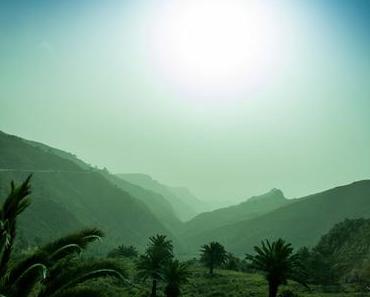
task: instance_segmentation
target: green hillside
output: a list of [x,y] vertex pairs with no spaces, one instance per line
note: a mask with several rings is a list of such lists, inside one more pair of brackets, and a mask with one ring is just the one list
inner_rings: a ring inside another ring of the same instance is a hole
[[321,236],[327,232],[337,223],[347,218],[370,218],[370,180],[364,180],[298,199],[293,202],[268,213],[255,218],[227,225],[197,234],[189,234],[185,239],[193,244],[193,250],[202,243],[212,240],[217,240],[223,242],[227,248],[240,255],[250,250],[254,244],[266,238],[274,239],[281,237],[293,243],[296,247],[305,246],[313,246],[318,242]]
[[39,148],[35,145],[32,145],[22,138],[4,133],[0,131],[0,169],[2,170],[6,169],[29,170],[53,170],[76,171],[81,171],[82,168],[70,160],[60,157],[49,150]]
[[196,234],[200,234],[206,231],[230,224],[236,223],[245,220],[254,218],[293,202],[286,199],[281,191],[277,189],[274,189],[269,192],[259,196],[255,196],[237,205],[219,209],[213,211],[202,213],[185,224],[185,236],[192,236]]
[[163,224],[172,231],[175,232],[181,228],[182,224],[176,215],[171,205],[164,197],[157,193],[128,182],[111,174],[106,170],[100,170],[82,161],[76,157],[76,155],[49,146],[38,142],[27,140],[23,140],[27,143],[39,148],[45,152],[53,154],[77,164],[81,168],[87,170],[92,170],[100,173],[115,185],[132,196],[142,201]]
[[[190,266],[191,275],[188,282],[183,287],[181,296],[186,297],[245,297],[249,296],[258,297],[267,297],[267,285],[265,279],[261,274],[240,272],[221,269],[217,269],[216,273],[212,278],[207,274],[207,270],[198,264],[194,264]],[[280,292],[293,292],[294,294],[283,296],[292,297],[369,297],[370,293],[358,289],[355,285],[347,284],[336,290],[326,290],[322,286],[310,285],[310,290],[294,282],[290,281],[285,285],[280,288]],[[132,288],[114,288],[105,282],[101,280],[92,283],[92,285],[98,288],[103,287],[107,292],[106,296],[115,297],[149,296],[150,283],[148,282]],[[124,258],[122,262],[129,265],[132,279],[135,279],[135,265]],[[163,292],[163,284],[159,283],[159,290]],[[160,291],[159,296],[163,296]]]
[[370,219],[347,219],[337,224],[326,234],[322,237],[318,244],[314,249],[314,253],[320,253],[320,255],[330,261],[331,266],[336,268],[337,274],[342,277],[345,277],[349,280],[355,280],[358,278],[368,279],[370,275],[369,267],[370,255]]
[[183,224],[177,216],[174,211],[172,206],[162,195],[157,193],[158,192],[151,191],[145,188],[131,183],[115,175],[104,173],[107,179],[108,179],[114,184],[134,197],[138,199],[144,203],[157,218],[170,230],[175,233],[182,229]]
[[47,239],[54,238],[62,233],[78,229],[82,226],[99,226],[107,233],[107,240],[104,244],[111,246],[124,242],[142,247],[149,236],[157,232],[167,234],[177,242],[175,237],[141,200],[135,197],[130,193],[115,185],[99,171],[93,169],[86,164],[83,169],[73,158],[72,154],[64,153],[69,158],[64,158],[60,152],[56,154],[54,149],[44,149],[48,146],[40,146],[17,137],[0,133],[0,187],[2,191],[7,191],[10,180],[20,181],[28,174],[33,173],[32,186],[33,184],[33,205],[21,221],[21,227],[28,236],[27,240],[32,241],[36,238]]

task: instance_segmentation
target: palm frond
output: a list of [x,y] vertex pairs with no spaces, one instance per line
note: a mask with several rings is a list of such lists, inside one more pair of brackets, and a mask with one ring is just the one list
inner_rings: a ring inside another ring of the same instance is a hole
[[27,297],[32,291],[39,281],[46,278],[47,268],[46,266],[40,263],[38,263],[31,266],[27,269],[12,283],[10,288],[11,296],[23,297]]
[[42,250],[46,252],[51,255],[62,248],[68,245],[78,245],[81,249],[85,249],[89,244],[97,240],[99,240],[105,235],[102,231],[96,228],[89,228],[66,236],[59,239],[42,247]]
[[102,297],[106,296],[103,292],[95,290],[96,289],[86,288],[72,288],[74,289],[69,289],[65,290],[62,292],[55,295],[55,297],[98,297]]
[[127,272],[125,268],[112,261],[104,260],[96,260],[94,261],[90,260],[89,262],[81,263],[78,261],[70,262],[68,268],[63,262],[56,266],[49,272],[49,276],[44,283],[44,288],[39,297],[51,297],[65,290],[70,289],[77,285],[92,279],[109,276],[117,279],[123,282],[127,282]]
[[32,175],[29,175],[26,179],[20,186],[16,187],[13,181],[11,183],[11,189],[9,194],[7,198],[6,198],[0,211],[0,218],[1,224],[0,237],[1,235],[0,244],[0,278],[4,277],[6,273],[16,235],[16,224],[17,216],[25,210],[29,206],[30,202],[28,197],[31,192],[31,188],[29,183]]

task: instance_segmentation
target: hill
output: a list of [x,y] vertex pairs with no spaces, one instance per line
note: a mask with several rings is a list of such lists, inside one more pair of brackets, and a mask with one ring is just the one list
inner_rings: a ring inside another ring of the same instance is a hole
[[281,237],[292,243],[297,247],[306,246],[314,246],[319,241],[321,236],[328,232],[335,224],[342,221],[347,218],[370,218],[370,180],[364,180],[301,198],[268,213],[254,218],[216,228],[197,234],[190,234],[184,239],[195,245],[191,248],[195,251],[202,243],[212,240],[217,240],[223,242],[227,248],[240,255],[251,250],[254,245],[262,240],[267,238],[274,239]]
[[336,273],[339,277],[345,277],[349,280],[356,280],[361,278],[368,279],[370,275],[369,267],[370,255],[370,219],[347,219],[337,224],[326,234],[322,237],[318,244],[313,250],[313,255],[319,255],[328,262],[329,262],[331,267],[335,267]]
[[[262,274],[254,273],[249,273],[220,269],[216,269],[216,273],[212,278],[207,274],[208,270],[200,266],[196,263],[192,263],[189,267],[191,274],[187,283],[182,287],[181,297],[244,297],[248,296],[259,297],[266,297],[268,293],[268,289],[266,281]],[[279,296],[300,297],[369,297],[369,293],[363,291],[359,291],[359,288],[351,284],[346,284],[341,288],[336,291],[332,289],[330,293],[321,286],[311,285],[309,289],[290,280],[286,285],[281,286]],[[107,286],[107,280],[92,281],[91,285],[99,287],[105,285],[107,296],[116,297],[146,296],[150,296],[150,285],[148,282],[134,287],[128,287],[114,288]],[[135,264],[131,262],[127,259],[121,260],[123,264],[129,265],[131,278],[135,280]],[[162,296],[163,289],[163,282],[159,282],[159,292],[158,296]]]
[[175,233],[182,229],[182,223],[175,213],[175,212],[172,206],[162,195],[155,192],[147,189],[143,187],[130,183],[123,179],[114,175],[108,173],[104,173],[107,179],[108,179],[114,184],[134,197],[138,199],[144,203],[157,218],[170,230]]
[[31,170],[52,170],[75,171],[82,171],[82,168],[72,161],[65,158],[62,158],[50,150],[46,150],[46,146],[42,149],[36,146],[36,142],[32,144],[22,138],[4,133],[0,131],[0,169],[3,171],[7,169],[28,171]]
[[176,232],[180,229],[182,224],[176,215],[171,205],[164,197],[157,193],[128,182],[109,173],[107,169],[100,170],[78,159],[76,155],[49,146],[38,142],[27,140],[23,140],[27,143],[49,153],[59,156],[76,164],[81,168],[87,170],[93,170],[100,173],[112,183],[131,195],[131,196],[136,198],[143,202],[151,211],[156,217],[160,219],[163,224],[172,231]]
[[292,202],[285,198],[281,190],[273,189],[271,191],[262,195],[252,197],[241,203],[240,204],[203,213],[197,216],[185,224],[184,230],[185,228],[185,234],[191,235],[200,234],[205,231],[214,229],[223,226],[254,218],[269,212]]
[[32,205],[20,223],[21,231],[26,236],[28,241],[33,241],[36,237],[45,240],[57,237],[62,233],[69,232],[85,226],[94,226],[101,227],[107,234],[106,244],[112,246],[123,242],[141,247],[146,243],[148,237],[156,233],[162,233],[167,234],[177,242],[177,240],[173,234],[149,208],[138,198],[114,184],[101,171],[92,169],[89,165],[80,166],[81,160],[75,161],[73,155],[39,144],[30,142],[21,138],[0,132],[0,185],[2,199],[9,188],[9,180],[21,181],[28,173],[33,173],[32,186],[33,184]]
[[158,194],[165,198],[171,205],[177,217],[181,219],[182,221],[186,221],[193,217],[204,209],[204,205],[192,194],[186,188],[176,187],[170,187],[163,184],[155,180],[148,175],[142,174],[118,174],[117,176],[126,181],[139,186],[145,189],[149,190]]

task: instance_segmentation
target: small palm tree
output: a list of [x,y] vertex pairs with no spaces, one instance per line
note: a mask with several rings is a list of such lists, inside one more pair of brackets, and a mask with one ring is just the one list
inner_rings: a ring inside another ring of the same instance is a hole
[[208,269],[209,267],[209,275],[213,275],[214,268],[215,268],[225,263],[225,262],[227,258],[227,254],[225,249],[224,246],[217,242],[209,242],[211,243],[202,246],[201,251],[201,256],[200,260]]
[[162,276],[161,273],[163,268],[166,264],[172,260],[173,256],[173,248],[172,241],[168,240],[165,235],[158,235],[150,237],[150,242],[144,254],[139,259],[137,265],[138,273],[138,277],[144,280],[148,279],[152,279],[151,297],[157,297],[157,283],[161,280]]
[[129,246],[121,245],[119,246],[108,253],[108,257],[115,258],[125,257],[128,258],[137,258],[139,253],[135,247],[131,245]]
[[124,280],[125,271],[121,269],[114,264],[106,261],[97,261],[81,262],[77,256],[92,242],[103,237],[103,233],[97,229],[87,229],[77,233],[69,235],[46,245],[36,250],[33,254],[18,261],[12,261],[11,257],[16,236],[16,224],[18,216],[28,207],[30,203],[29,194],[31,193],[30,188],[30,176],[19,186],[17,188],[13,182],[11,184],[11,190],[0,211],[0,296],[5,297],[49,297],[80,296],[84,293],[88,293],[92,296],[99,296],[98,292],[92,293],[92,290],[83,289],[79,289],[78,285],[90,279],[107,276],[111,276],[119,279]]
[[176,297],[180,296],[181,292],[181,286],[188,282],[188,278],[189,278],[191,274],[189,270],[189,266],[185,263],[180,263],[177,259],[168,263],[163,270],[163,280],[166,282],[165,291],[167,297]]
[[305,285],[304,280],[304,276],[302,266],[299,260],[299,256],[295,254],[291,244],[281,239],[279,239],[271,243],[267,240],[261,242],[261,246],[255,246],[254,249],[256,253],[255,255],[251,255],[247,254],[246,257],[251,263],[252,267],[264,273],[269,286],[269,297],[276,297],[280,285],[286,284],[288,279],[296,281]]

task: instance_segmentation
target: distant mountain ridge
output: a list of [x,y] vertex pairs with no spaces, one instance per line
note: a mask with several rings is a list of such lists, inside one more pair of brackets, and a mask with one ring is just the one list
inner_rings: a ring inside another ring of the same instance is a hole
[[269,212],[251,219],[244,220],[236,223],[214,228],[198,234],[190,233],[186,233],[185,241],[194,244],[193,249],[206,241],[217,240],[223,242],[226,246],[234,252],[241,255],[251,250],[254,245],[264,239],[274,239],[281,237],[293,243],[296,247],[307,246],[314,246],[324,234],[328,232],[335,224],[340,222],[347,218],[351,219],[360,218],[370,218],[370,180],[363,180],[351,184],[338,187],[319,193],[296,199],[285,205]]
[[161,195],[169,202],[173,209],[177,217],[179,217],[182,221],[186,221],[198,214],[204,207],[201,201],[194,196],[188,189],[179,187],[171,187],[163,184],[157,181],[150,176],[145,174],[136,174],[138,173],[130,174],[117,174],[118,177],[126,181]]
[[258,196],[254,196],[237,205],[231,206],[200,214],[185,224],[185,236],[192,234],[200,234],[208,230],[250,219],[254,218],[269,212],[292,202],[285,198],[283,192],[277,189],[272,189],[272,190],[264,194]]

